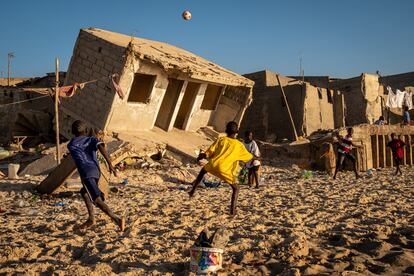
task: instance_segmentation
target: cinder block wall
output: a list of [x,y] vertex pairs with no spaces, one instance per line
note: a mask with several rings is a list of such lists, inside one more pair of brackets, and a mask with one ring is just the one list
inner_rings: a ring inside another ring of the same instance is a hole
[[335,91],[340,90],[344,95],[344,99],[346,108],[345,117],[345,122],[347,126],[357,125],[359,124],[368,123],[366,115],[367,103],[362,92],[361,87],[361,77],[356,77],[354,78],[337,80],[332,82],[331,86]]
[[60,116],[61,134],[67,138],[71,138],[70,127],[73,121],[77,119],[81,119],[89,125],[100,129],[104,129],[109,116],[114,98],[116,94],[112,88],[111,82],[109,75],[116,73],[121,74],[125,64],[124,56],[125,52],[125,48],[114,45],[106,41],[96,37],[81,29],[75,46],[65,81],[65,85],[69,85],[88,81],[98,79],[96,83],[86,86],[81,92],[76,94],[71,98],[62,98],[61,103]]
[[[241,130],[244,131],[248,129],[254,132],[255,138],[269,142],[280,142],[283,138],[294,139],[294,135],[287,109],[283,104],[282,95],[276,77],[275,73],[268,71],[259,72],[245,75],[246,77],[255,81],[255,85],[253,89],[253,102],[247,110],[241,125]],[[306,87],[301,93],[301,85],[293,83],[288,85],[292,79],[280,76],[281,85],[283,85],[298,135],[304,135],[302,126],[304,125],[304,99],[306,92]]]

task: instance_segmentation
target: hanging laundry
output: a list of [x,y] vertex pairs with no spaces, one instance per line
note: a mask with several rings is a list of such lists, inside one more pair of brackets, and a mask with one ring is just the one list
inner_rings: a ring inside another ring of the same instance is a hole
[[397,108],[398,106],[396,96],[396,94],[395,94],[390,86],[387,86],[388,95],[387,99],[386,106],[390,108]]
[[403,106],[405,94],[405,92],[401,91],[398,89],[396,91],[396,98],[397,106],[398,108],[402,108]]
[[125,96],[121,87],[116,81],[116,77],[118,77],[118,74],[114,74],[111,76],[112,84],[116,92],[121,99],[125,98],[123,97]]
[[405,106],[407,106],[409,111],[410,110],[413,109],[413,100],[412,102],[413,93],[411,92],[403,91],[405,92],[404,99]]
[[78,88],[80,88],[81,90],[84,86],[83,84],[81,88],[81,85],[77,83],[73,84],[75,85],[65,86],[63,86],[59,88],[59,97],[72,97],[75,93]]

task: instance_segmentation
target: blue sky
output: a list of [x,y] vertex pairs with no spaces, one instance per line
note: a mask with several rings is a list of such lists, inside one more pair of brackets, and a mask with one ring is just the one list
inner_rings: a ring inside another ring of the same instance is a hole
[[[120,0],[37,0],[5,0],[1,2],[0,55],[0,76],[4,77],[7,73],[7,52],[15,52],[15,57],[12,62],[12,76],[40,76],[54,70],[54,57],[59,56],[62,70],[67,70],[75,41],[80,28],[94,27],[166,42],[183,48],[241,74],[268,69],[287,75],[297,75],[299,71],[299,60],[301,56],[305,75],[329,75],[335,77],[349,77],[358,75],[363,72],[374,72],[378,70],[383,75],[414,71],[414,0],[291,0],[287,1],[267,0]],[[187,22],[181,19],[181,12],[189,9],[193,15],[193,19]]]

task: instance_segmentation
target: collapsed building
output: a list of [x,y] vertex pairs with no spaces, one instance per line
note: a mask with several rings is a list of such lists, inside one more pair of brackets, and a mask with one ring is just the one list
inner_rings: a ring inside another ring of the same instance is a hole
[[[60,116],[61,134],[69,139],[71,123],[79,118],[93,127],[109,132],[132,132],[140,130],[149,130],[157,127],[167,131],[176,128],[187,131],[192,131],[204,126],[211,126],[218,131],[223,131],[226,123],[232,120],[240,122],[251,99],[253,81],[182,49],[165,43],[134,37],[99,29],[81,29],[75,45],[65,81],[65,85],[96,80],[95,84],[84,87],[81,92],[63,101],[60,106]],[[125,93],[125,98],[118,97],[111,89],[109,77],[113,74],[119,74],[119,85]]]

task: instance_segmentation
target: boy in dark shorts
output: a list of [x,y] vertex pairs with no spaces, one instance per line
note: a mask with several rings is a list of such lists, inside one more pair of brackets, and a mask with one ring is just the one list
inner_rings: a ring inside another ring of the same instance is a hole
[[390,147],[392,152],[394,163],[395,161],[396,168],[396,172],[395,174],[396,176],[399,172],[401,176],[402,174],[402,172],[400,168],[400,165],[403,159],[404,154],[404,150],[403,149],[406,144],[400,139],[397,137],[396,137],[395,133],[392,133],[391,136],[391,140],[387,145],[387,147]]
[[352,142],[353,129],[348,127],[347,131],[347,135],[344,137],[339,137],[338,156],[337,164],[333,178],[334,179],[336,179],[336,176],[339,170],[342,168],[344,160],[347,159],[351,161],[352,163],[356,178],[360,178],[359,177],[356,166],[356,158],[351,153],[352,148],[354,145]]
[[253,135],[252,131],[246,131],[245,134],[245,138],[243,143],[247,150],[249,152],[253,155],[255,159],[248,161],[245,166],[248,170],[248,174],[249,184],[252,188],[254,182],[255,184],[255,188],[259,188],[260,177],[259,173],[260,167],[261,164],[259,160],[256,159],[260,157],[260,151],[257,144],[253,139]]
[[203,167],[193,184],[192,188],[189,192],[189,196],[192,197],[197,187],[202,180],[206,173],[210,173],[218,177],[230,185],[232,189],[231,208],[231,215],[236,215],[236,209],[239,187],[237,184],[237,176],[236,174],[239,161],[246,163],[252,159],[253,155],[247,151],[243,144],[236,139],[238,131],[238,126],[236,122],[229,122],[226,126],[226,137],[220,137],[210,146],[206,152],[199,155],[197,159],[199,161],[203,159],[209,158],[209,162]]
[[83,186],[83,187],[80,191],[82,197],[85,202],[89,216],[88,220],[80,228],[87,228],[95,224],[94,211],[93,205],[95,205],[99,208],[106,214],[120,227],[121,231],[124,231],[125,227],[125,218],[115,215],[105,202],[104,194],[101,191],[98,186],[100,175],[100,169],[97,157],[98,149],[106,161],[110,172],[116,176],[116,172],[112,165],[103,143],[95,137],[87,135],[88,129],[85,123],[78,120],[73,123],[72,128],[72,133],[75,137],[68,143],[68,149],[77,167]]

